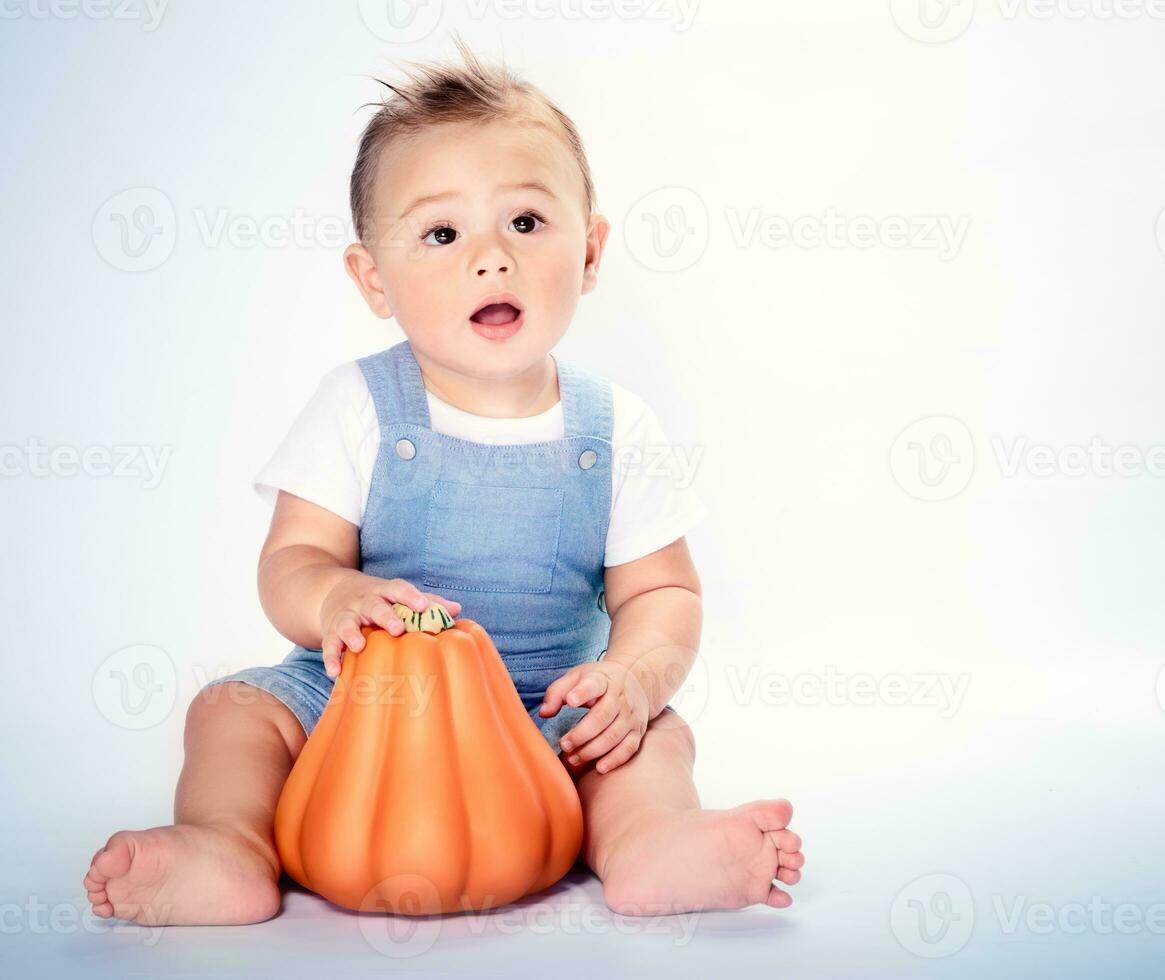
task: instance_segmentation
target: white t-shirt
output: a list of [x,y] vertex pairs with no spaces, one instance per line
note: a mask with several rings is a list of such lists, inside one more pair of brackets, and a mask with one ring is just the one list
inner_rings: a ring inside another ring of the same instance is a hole
[[[273,506],[279,488],[312,502],[359,526],[363,517],[380,440],[379,422],[360,364],[349,360],[327,372],[270,460],[257,475],[252,486]],[[613,404],[612,503],[603,565],[612,566],[635,560],[672,543],[707,516],[706,507],[689,483],[693,456],[670,445],[653,410],[634,394],[611,380]],[[561,400],[540,415],[523,418],[495,418],[466,413],[426,391],[432,430],[482,444],[516,444],[564,439],[565,429]]]

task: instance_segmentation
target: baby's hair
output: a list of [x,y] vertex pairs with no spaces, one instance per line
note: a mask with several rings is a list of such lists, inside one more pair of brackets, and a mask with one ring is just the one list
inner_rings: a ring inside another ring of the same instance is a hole
[[350,205],[357,237],[365,243],[372,224],[373,194],[379,160],[388,144],[416,135],[428,126],[449,123],[513,120],[548,129],[564,140],[577,164],[583,180],[585,217],[589,219],[595,203],[593,181],[581,139],[571,120],[540,89],[518,78],[507,67],[483,63],[456,34],[452,35],[464,65],[446,62],[408,63],[414,71],[405,70],[408,80],[394,85],[381,79],[375,79],[395,94],[378,103],[368,103],[379,107],[362,133],[350,181]]

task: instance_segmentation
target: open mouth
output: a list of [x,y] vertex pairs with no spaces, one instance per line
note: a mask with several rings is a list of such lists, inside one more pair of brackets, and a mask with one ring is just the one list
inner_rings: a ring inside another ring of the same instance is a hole
[[497,303],[484,306],[472,315],[470,319],[478,323],[488,325],[502,325],[510,323],[517,319],[520,313],[516,307],[509,303]]
[[473,322],[490,326],[501,326],[514,322],[521,314],[521,309],[513,303],[506,301],[487,303],[479,308],[469,317]]

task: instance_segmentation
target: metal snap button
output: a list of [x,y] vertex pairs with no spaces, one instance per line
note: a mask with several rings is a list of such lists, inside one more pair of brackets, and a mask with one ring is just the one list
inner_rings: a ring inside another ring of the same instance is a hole
[[395,444],[395,449],[399,457],[406,460],[414,458],[416,454],[416,448],[412,441],[406,438],[401,438]]
[[597,601],[597,606],[601,611],[606,612],[605,597],[605,591],[600,591]]
[[595,451],[588,449],[581,454],[578,461],[579,465],[582,469],[587,470],[594,466],[597,460],[597,454]]

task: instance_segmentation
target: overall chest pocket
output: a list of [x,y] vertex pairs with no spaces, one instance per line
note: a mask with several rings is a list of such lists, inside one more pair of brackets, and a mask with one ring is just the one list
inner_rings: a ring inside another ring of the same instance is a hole
[[423,584],[428,588],[497,592],[549,593],[558,553],[564,494],[563,489],[499,487],[455,483],[437,480],[431,492],[423,565]]

